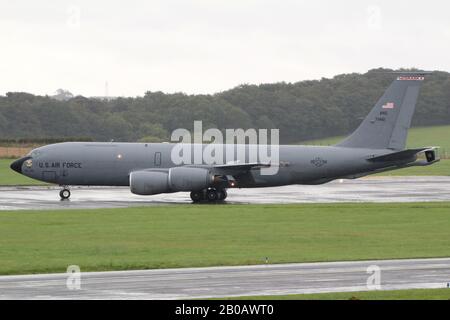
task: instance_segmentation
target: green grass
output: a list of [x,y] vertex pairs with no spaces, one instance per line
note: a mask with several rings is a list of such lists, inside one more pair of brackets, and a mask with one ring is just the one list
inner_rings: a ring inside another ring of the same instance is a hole
[[382,291],[374,291],[339,293],[302,294],[292,295],[268,296],[258,296],[231,298],[227,299],[234,300],[309,300],[450,300],[450,289],[446,288],[441,289],[418,289],[404,290]]
[[73,264],[79,265],[83,271],[202,266],[256,264],[263,263],[265,257],[274,263],[428,257],[450,257],[450,202],[436,203],[391,204],[253,205],[188,205],[117,209],[36,211],[0,211],[0,274],[16,274],[50,272],[65,272],[67,266]]
[[14,171],[10,168],[10,164],[15,160],[13,159],[0,159],[0,185],[4,186],[13,185],[45,185],[45,183],[29,178]]

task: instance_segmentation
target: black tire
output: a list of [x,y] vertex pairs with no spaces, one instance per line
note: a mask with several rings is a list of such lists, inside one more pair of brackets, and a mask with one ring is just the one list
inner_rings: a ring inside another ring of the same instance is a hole
[[64,190],[61,190],[59,194],[61,198],[62,199],[64,200],[70,198],[71,193],[70,190],[66,189],[62,189]]
[[194,202],[201,202],[199,201],[203,200],[203,195],[202,191],[192,191],[190,194],[191,200]]
[[225,200],[227,198],[227,194],[228,195],[226,190],[222,190],[222,197],[223,195],[222,200]]
[[209,190],[208,189],[206,196],[208,201],[210,202],[214,202],[218,200],[219,196],[217,191],[213,189]]
[[217,190],[218,196],[218,200],[221,201],[225,200],[227,196],[227,194],[226,190],[222,189],[221,190]]

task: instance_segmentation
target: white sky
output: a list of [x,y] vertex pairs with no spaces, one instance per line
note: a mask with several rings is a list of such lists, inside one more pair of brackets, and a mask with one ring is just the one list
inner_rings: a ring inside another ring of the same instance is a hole
[[210,93],[226,90],[243,83],[259,84],[281,81],[294,82],[307,79],[318,79],[348,72],[362,72],[379,67],[415,67],[431,70],[450,71],[450,2],[442,0],[417,1],[413,0],[379,1],[353,0],[342,1],[238,0],[180,0],[76,1],[55,0],[23,1],[0,0],[0,95],[10,91],[23,91],[39,94],[53,94],[58,87],[87,96],[104,95],[107,80],[110,96],[129,96],[142,95],[147,91]]

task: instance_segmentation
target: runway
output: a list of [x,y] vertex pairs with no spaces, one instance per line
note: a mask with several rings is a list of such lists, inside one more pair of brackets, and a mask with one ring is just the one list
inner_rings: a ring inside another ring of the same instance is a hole
[[[375,290],[375,287],[367,287],[367,279],[373,274],[368,272],[368,266],[378,266],[380,271],[380,290],[423,288],[445,288],[450,280],[450,257],[440,259],[423,259],[314,263],[223,267],[149,270],[133,271],[80,273],[80,290],[67,288],[67,274],[30,275],[18,276],[0,276],[0,299],[184,299],[222,297],[332,292],[346,292]],[[375,283],[369,281],[370,286]]]
[[[226,203],[237,204],[260,204],[307,203],[360,202],[403,202],[450,201],[450,177],[445,176],[439,177],[373,177],[354,180],[348,180],[334,181],[327,184],[314,186],[298,185],[270,188],[246,189],[229,189]],[[128,188],[82,187],[73,187],[70,200],[59,201],[59,187],[0,187],[0,210],[43,209],[119,208],[134,206],[144,206],[174,204],[186,204],[191,203],[188,193],[163,194],[151,196],[138,196],[131,193]]]

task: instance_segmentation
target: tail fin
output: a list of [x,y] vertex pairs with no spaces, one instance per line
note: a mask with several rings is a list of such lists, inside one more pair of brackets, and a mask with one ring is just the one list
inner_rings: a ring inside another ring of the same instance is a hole
[[401,150],[405,148],[408,130],[411,123],[420,89],[426,74],[430,74],[427,72],[409,72],[405,73],[400,73],[376,104],[369,114],[363,121],[359,127],[347,138],[335,146],[354,148],[386,149]]

